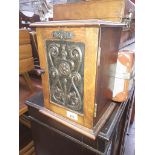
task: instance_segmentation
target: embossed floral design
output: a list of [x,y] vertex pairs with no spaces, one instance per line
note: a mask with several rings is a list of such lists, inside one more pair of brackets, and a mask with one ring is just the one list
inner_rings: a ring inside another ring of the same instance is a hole
[[82,61],[84,49],[84,44],[80,43],[76,43],[64,41],[63,42],[59,41],[49,41],[47,44],[47,56],[49,72],[50,87],[51,95],[51,101],[55,103],[63,105],[73,110],[80,111],[82,111],[83,105],[82,97],[83,91],[83,79],[81,78],[81,74],[83,70],[83,66]]

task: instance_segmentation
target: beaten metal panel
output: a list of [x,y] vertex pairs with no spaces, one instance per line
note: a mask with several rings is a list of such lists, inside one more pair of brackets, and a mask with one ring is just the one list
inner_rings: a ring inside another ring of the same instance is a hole
[[61,40],[59,41],[50,40],[46,40],[46,53],[48,66],[49,80],[50,100],[51,103],[55,103],[66,107],[72,110],[82,113],[83,111],[83,106],[84,86],[84,50],[85,46],[84,43],[78,42],[73,42]]

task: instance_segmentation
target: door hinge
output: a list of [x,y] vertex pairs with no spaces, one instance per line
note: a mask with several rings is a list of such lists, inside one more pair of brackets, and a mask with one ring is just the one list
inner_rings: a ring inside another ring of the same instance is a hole
[[101,47],[98,47],[98,51],[97,60],[97,66],[100,66],[100,59],[101,51]]
[[94,111],[94,117],[96,117],[97,113],[97,104],[95,102]]

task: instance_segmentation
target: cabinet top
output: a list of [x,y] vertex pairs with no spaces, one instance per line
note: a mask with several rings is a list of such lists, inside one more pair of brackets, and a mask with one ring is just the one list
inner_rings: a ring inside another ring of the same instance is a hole
[[41,22],[36,22],[31,24],[30,26],[35,27],[49,27],[64,26],[76,26],[74,27],[79,26],[92,26],[99,27],[99,26],[103,27],[101,26],[106,27],[121,27],[125,26],[125,23],[115,22],[101,20],[97,20],[93,19],[95,20],[65,20],[57,21]]

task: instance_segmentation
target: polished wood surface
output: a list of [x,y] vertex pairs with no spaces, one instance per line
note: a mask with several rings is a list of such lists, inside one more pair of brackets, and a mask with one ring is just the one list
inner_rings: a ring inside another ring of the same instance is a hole
[[[123,143],[126,133],[128,124],[130,121],[128,116],[130,111],[131,104],[130,100],[127,101],[120,104],[113,102],[116,106],[114,110],[110,116],[107,120],[105,124],[101,129],[98,135],[95,140],[92,139],[82,134],[77,132],[71,128],[68,128],[60,123],[49,117],[41,112],[40,109],[44,108],[43,97],[41,92],[31,98],[26,102],[29,107],[29,111],[32,128],[32,133],[36,150],[37,155],[43,155],[41,154],[51,155],[51,153],[55,155],[62,155],[60,154],[68,155],[72,154],[79,155],[94,155],[99,154],[106,155],[109,153],[112,155],[119,155],[119,152],[122,151]],[[132,95],[129,96],[132,98]],[[133,89],[131,93],[133,93]]]
[[99,19],[113,21],[121,22],[124,14],[125,4],[125,0],[95,0],[91,1],[87,1],[75,3],[62,4],[58,4],[53,6],[53,19],[56,20],[62,20],[81,19]]
[[[114,23],[114,24],[102,21],[96,20],[82,20],[84,21],[78,20],[80,21],[64,21],[66,22],[61,21],[44,23],[34,23],[33,26],[36,26],[37,39],[39,52],[40,64],[41,68],[46,72],[42,76],[43,91],[44,97],[44,104],[46,108],[57,114],[66,118],[71,121],[76,123],[77,125],[81,125],[94,131],[91,132],[96,136],[99,130],[103,125],[110,114],[113,110],[108,103],[109,103],[111,96],[108,96],[106,92],[107,90],[109,80],[108,76],[108,70],[111,64],[116,62],[116,60],[120,37],[123,24],[118,24]],[[72,32],[75,36],[70,40],[73,42],[82,42],[85,44],[84,67],[84,93],[83,99],[84,97],[83,108],[83,113],[81,114],[70,109],[54,103],[50,103],[50,98],[48,74],[48,67],[46,58],[46,54],[45,41],[49,39],[52,40],[58,40],[54,38],[51,32],[60,30]],[[67,110],[77,114],[77,120],[72,119],[67,117]],[[109,114],[105,117],[106,112],[110,107]],[[71,127],[67,120],[65,125]],[[56,121],[59,120],[52,114]],[[97,111],[94,110],[97,103]],[[44,110],[43,113],[48,115]],[[83,130],[84,134],[87,130]],[[62,120],[61,123],[65,123]],[[97,123],[100,122],[100,124]]]
[[104,124],[105,124],[107,120],[116,106],[115,104],[111,103],[110,105],[103,114],[101,118],[98,122],[94,128],[94,130],[90,129],[87,128],[76,123],[72,123],[74,122],[67,120],[69,119],[65,119],[65,118],[50,111],[45,108],[40,109],[39,112],[47,116],[68,127],[73,129],[78,132],[90,138],[95,140],[100,130],[103,125]]
[[[83,27],[79,28],[68,27],[70,28],[63,28],[64,31],[71,31],[75,34],[78,34],[71,40],[77,42],[81,42],[81,41],[85,43],[85,55],[88,55],[85,57],[84,68],[84,76],[85,74],[84,83],[85,83],[84,90],[84,118],[82,115],[78,114],[78,118],[77,123],[78,123],[85,126],[89,128],[93,128],[93,116],[94,106],[95,88],[96,65],[97,54],[97,52],[96,54],[98,43],[98,29],[96,28],[90,28],[88,29]],[[38,41],[39,53],[41,68],[45,69],[45,74],[42,75],[42,80],[43,82],[45,106],[52,110],[53,111],[65,117],[66,117],[66,111],[69,109],[63,108],[54,104],[49,103],[49,93],[48,84],[49,86],[48,79],[48,69],[45,56],[46,50],[45,52],[44,43],[45,39],[53,39],[51,35],[52,31],[56,31],[58,29],[56,28],[43,28],[38,29],[37,27]],[[94,38],[93,40],[90,38]]]
[[[36,94],[36,96],[32,97],[33,99],[28,100],[27,103],[29,107],[29,112],[32,125],[32,131],[36,145],[35,145],[37,149],[36,149],[38,154],[40,154],[44,152],[45,151],[47,155],[51,153],[51,152],[57,154],[62,154],[62,147],[63,149],[63,154],[70,154],[72,151],[72,149],[68,149],[69,146],[71,148],[74,147],[73,151],[74,149],[75,154],[85,153],[85,154],[89,153],[94,155],[96,153],[100,153],[105,151],[105,144],[103,140],[99,138],[95,140],[92,139],[87,137],[82,134],[77,132],[71,128],[69,128],[65,126],[58,122],[54,121],[54,119],[50,118],[46,115],[41,112],[40,109],[44,108],[43,105],[43,97],[41,93]],[[40,136],[42,137],[39,142],[38,139],[41,131],[44,136]],[[57,143],[58,143],[57,148],[61,147],[61,149],[57,149],[55,145]],[[58,141],[54,143],[50,141],[53,140]],[[83,145],[85,151],[80,147]],[[51,146],[50,148],[48,144],[52,145]],[[66,137],[66,140],[63,138]],[[46,143],[43,141],[46,140]]]
[[96,124],[97,123],[104,112],[106,108],[104,107],[108,106],[109,102],[111,102],[112,95],[113,94],[108,91],[108,86],[110,82],[112,86],[114,84],[114,80],[110,80],[110,77],[108,73],[111,65],[115,64],[117,60],[117,56],[118,52],[117,50],[119,47],[120,37],[122,29],[123,28],[116,28],[118,29],[112,28],[112,29],[107,27],[106,28],[102,28],[100,32],[101,38],[99,45],[101,48],[100,61],[100,65],[97,66],[97,70],[96,85],[96,97],[97,109],[97,115],[94,119],[94,124]]

